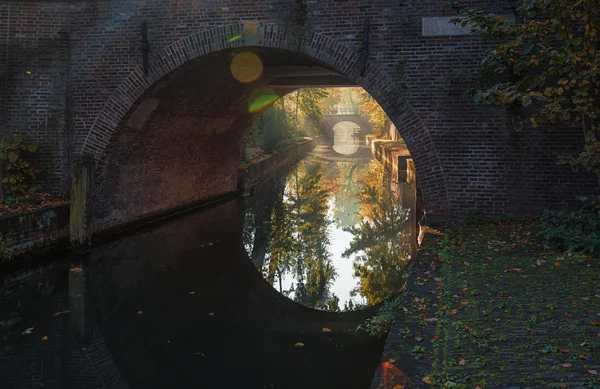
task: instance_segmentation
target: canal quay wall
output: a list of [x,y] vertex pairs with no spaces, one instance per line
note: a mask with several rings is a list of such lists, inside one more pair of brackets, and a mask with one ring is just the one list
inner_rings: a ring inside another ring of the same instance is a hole
[[[414,170],[414,164],[410,163],[411,156],[405,143],[400,140],[395,140],[377,139],[371,135],[366,138],[367,147],[369,146],[373,155],[379,160],[387,171],[391,173],[395,180],[399,182],[407,182],[409,174],[413,180],[416,180],[416,174]],[[409,171],[409,163],[412,170],[412,175]]]
[[251,193],[255,187],[282,167],[291,165],[298,162],[305,157],[307,153],[314,149],[317,144],[322,141],[322,137],[316,137],[314,138],[305,138],[294,145],[291,145],[281,150],[257,160],[251,161],[241,166],[238,174],[238,190],[240,194],[247,195]]
[[8,247],[12,252],[12,256],[23,254],[34,249],[41,250],[56,245],[65,245],[68,243],[69,231],[69,204],[62,205],[35,210],[17,214],[11,213],[0,216],[0,231]]
[[[70,214],[70,204],[62,204],[62,205],[35,210],[17,214],[9,213],[0,216],[0,231],[11,252],[11,258],[6,258],[0,262],[13,262],[16,256],[20,260],[23,255],[31,256],[44,252],[66,247],[69,243],[70,228],[69,224]],[[249,194],[251,190],[280,168],[298,162],[321,141],[319,137],[303,139],[296,144],[258,160],[242,165],[239,170],[240,194]],[[191,206],[175,210],[167,214],[153,215],[145,219],[136,221],[135,225],[141,225],[156,221],[194,209],[201,206],[205,206],[221,199],[215,198]],[[115,228],[93,232],[103,239],[125,229],[134,226],[130,223],[118,226]],[[227,197],[232,197],[232,193]]]

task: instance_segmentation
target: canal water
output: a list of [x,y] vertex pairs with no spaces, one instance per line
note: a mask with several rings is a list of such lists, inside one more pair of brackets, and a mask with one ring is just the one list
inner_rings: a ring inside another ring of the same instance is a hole
[[409,190],[396,183],[376,160],[367,158],[335,158],[318,148],[296,165],[287,168],[261,184],[253,196],[232,200],[149,226],[107,242],[97,242],[86,256],[67,254],[0,276],[0,388],[260,388],[303,389],[368,388],[377,367],[385,340],[371,337],[356,328],[376,312],[382,301],[403,287],[408,276],[415,236],[414,207],[403,204]]

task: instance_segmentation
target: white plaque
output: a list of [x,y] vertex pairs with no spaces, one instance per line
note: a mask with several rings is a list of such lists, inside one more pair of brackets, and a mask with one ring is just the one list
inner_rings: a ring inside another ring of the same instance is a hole
[[451,23],[451,20],[455,17],[431,17],[427,18],[422,18],[422,32],[423,36],[439,36],[462,35],[467,35],[471,34],[471,26],[462,27],[460,24]]
[[[456,17],[431,17],[422,19],[422,36],[441,36],[464,35],[470,35],[472,27],[469,25],[462,27],[460,23],[455,24],[450,21]],[[515,15],[505,15],[499,17],[504,20],[515,21]]]

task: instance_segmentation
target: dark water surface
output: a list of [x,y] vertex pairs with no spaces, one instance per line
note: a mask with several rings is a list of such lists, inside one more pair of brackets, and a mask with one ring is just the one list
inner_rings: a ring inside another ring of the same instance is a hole
[[0,286],[0,388],[268,388],[297,389],[326,388],[368,388],[381,355],[384,339],[373,339],[355,329],[377,310],[377,304],[406,281],[411,243],[410,213],[392,196],[390,179],[377,162],[356,163],[324,160],[314,153],[274,182],[265,182],[252,198],[238,199],[158,224],[106,243],[96,245],[86,257],[62,257],[39,266],[2,275]]

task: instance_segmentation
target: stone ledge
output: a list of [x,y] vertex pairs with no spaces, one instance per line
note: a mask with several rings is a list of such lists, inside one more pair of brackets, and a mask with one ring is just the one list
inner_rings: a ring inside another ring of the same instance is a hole
[[13,255],[20,255],[35,249],[43,249],[55,244],[62,240],[67,240],[69,235],[69,204],[66,204],[57,206],[47,207],[18,214],[7,214],[0,217],[0,232],[4,238],[7,238],[10,242],[9,248],[13,250]]

